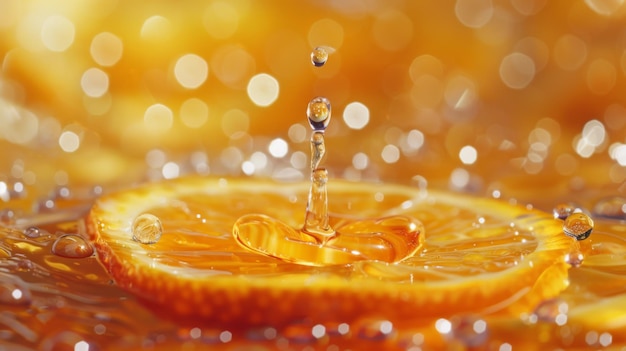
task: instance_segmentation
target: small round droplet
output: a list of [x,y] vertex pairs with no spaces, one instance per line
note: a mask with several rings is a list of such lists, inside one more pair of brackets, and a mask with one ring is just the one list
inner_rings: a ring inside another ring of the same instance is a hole
[[324,65],[325,64],[327,60],[329,55],[327,50],[325,48],[321,47],[315,47],[311,53],[311,60],[312,64],[316,67],[320,67]]
[[612,197],[604,198],[600,200],[595,204],[594,209],[594,214],[605,218],[621,220],[626,220],[626,198],[615,196],[617,197]]
[[577,212],[570,215],[564,220],[563,229],[564,233],[569,236],[573,237],[578,240],[582,240],[587,239],[590,235],[593,229],[594,225],[593,220],[586,214]]
[[94,251],[93,247],[81,236],[73,234],[68,234],[60,237],[56,239],[52,246],[52,251],[55,255],[68,258],[84,258],[89,257],[93,255]]
[[553,215],[555,219],[559,219],[564,220],[570,215],[575,212],[578,208],[577,206],[571,203],[560,203],[553,208]]
[[24,230],[24,235],[30,238],[37,238],[41,236],[41,231],[39,228],[35,227],[30,227]]
[[577,268],[581,266],[584,260],[584,256],[581,251],[575,250],[565,255],[565,262],[570,264],[573,268]]
[[324,97],[316,97],[310,101],[307,107],[307,115],[311,128],[316,131],[324,131],[330,123],[331,115],[331,105],[328,99]]
[[146,213],[138,216],[134,221],[132,225],[132,234],[134,240],[144,244],[153,244],[158,242],[163,232],[162,224],[159,218],[151,214]]

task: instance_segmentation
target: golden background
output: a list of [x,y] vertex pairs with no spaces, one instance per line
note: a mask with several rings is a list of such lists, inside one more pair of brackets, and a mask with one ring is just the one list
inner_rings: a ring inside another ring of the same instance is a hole
[[[307,179],[308,127],[305,115],[306,103],[315,96],[326,96],[333,104],[333,119],[326,133],[328,155],[325,162],[333,177],[430,185],[490,195],[528,198],[540,203],[544,198],[605,190],[623,193],[626,176],[626,81],[626,11],[621,0],[553,1],[542,0],[374,1],[132,1],[27,1],[5,0],[0,3],[0,149],[0,178],[7,193],[19,182],[18,189],[90,184],[124,184],[194,173]],[[247,88],[256,75],[275,80],[279,94],[270,92],[269,106],[257,106]],[[316,68],[310,63],[309,54],[315,46],[326,46],[332,54],[324,67]],[[268,148],[275,139],[285,140],[288,148],[275,155]],[[362,129],[351,128],[347,122],[352,118]]]

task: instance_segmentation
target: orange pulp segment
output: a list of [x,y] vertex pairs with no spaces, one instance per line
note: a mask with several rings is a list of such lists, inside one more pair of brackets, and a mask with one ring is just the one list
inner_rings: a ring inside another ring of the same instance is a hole
[[[389,215],[407,215],[419,219],[425,227],[425,239],[421,250],[402,262],[393,264],[377,261],[362,261],[349,264],[317,267],[298,265],[248,251],[238,245],[232,235],[233,224],[240,216],[256,213],[272,216],[296,228],[302,225],[309,183],[278,183],[270,180],[193,177],[151,184],[105,196],[97,200],[88,217],[89,231],[102,263],[119,286],[133,293],[162,312],[193,324],[245,326],[258,325],[280,326],[304,320],[319,322],[339,322],[371,317],[399,321],[428,317],[445,317],[460,313],[517,314],[530,311],[542,300],[555,296],[567,286],[567,271],[569,266],[563,258],[578,245],[575,240],[562,234],[561,223],[543,212],[494,200],[430,190],[426,193],[412,187],[387,184],[356,183],[334,180],[329,183],[329,209],[334,215],[378,218]],[[155,244],[142,244],[132,239],[131,225],[136,217],[149,212],[162,220],[163,235]]]

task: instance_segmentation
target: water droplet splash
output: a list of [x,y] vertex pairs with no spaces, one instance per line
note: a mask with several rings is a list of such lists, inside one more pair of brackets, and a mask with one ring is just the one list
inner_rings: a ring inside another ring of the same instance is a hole
[[[236,241],[243,247],[254,252],[299,264],[315,266],[348,264],[356,261],[373,260],[392,263],[401,261],[413,255],[422,245],[424,228],[421,222],[409,216],[389,216],[380,218],[357,220],[344,216],[330,215],[328,208],[328,198],[327,191],[328,171],[320,166],[321,162],[326,153],[324,133],[330,122],[331,114],[331,105],[329,100],[323,97],[316,97],[309,102],[306,112],[307,118],[313,131],[310,141],[311,149],[311,180],[303,228],[297,229],[279,220],[263,214],[251,214],[240,217],[234,225],[232,233]],[[311,57],[315,65],[316,52]]]
[[320,132],[324,132],[328,126],[330,122],[331,116],[331,106],[330,102],[327,98],[323,97],[316,97],[309,102],[306,113],[310,125],[313,130]]
[[157,217],[151,214],[145,213],[136,217],[132,225],[132,235],[134,240],[139,242],[143,244],[153,244],[158,242],[162,235],[163,231],[161,220]]
[[68,234],[60,237],[56,239],[52,245],[52,251],[55,255],[68,258],[84,258],[92,256],[94,252],[93,248],[86,239],[81,236],[73,234]]
[[311,63],[316,67],[320,67],[324,66],[328,59],[329,53],[327,49],[323,47],[317,47],[312,50],[310,57],[311,57]]
[[582,240],[587,239],[590,235],[594,227],[594,223],[592,219],[587,215],[583,213],[576,212],[568,216],[564,221],[563,226],[563,230],[565,234],[574,238],[577,240]]

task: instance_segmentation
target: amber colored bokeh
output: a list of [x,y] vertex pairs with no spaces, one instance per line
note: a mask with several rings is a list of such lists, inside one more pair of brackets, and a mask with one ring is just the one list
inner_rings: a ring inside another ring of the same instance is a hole
[[[70,183],[110,182],[145,178],[145,154],[157,148],[183,167],[190,153],[201,150],[208,157],[212,174],[243,174],[240,165],[256,151],[266,152],[270,140],[280,137],[290,142],[289,154],[281,160],[268,156],[275,169],[290,167],[289,158],[294,151],[308,152],[308,142],[292,142],[288,136],[289,127],[297,123],[306,126],[304,113],[308,99],[325,95],[333,104],[334,116],[327,134],[329,154],[326,161],[332,176],[410,183],[413,176],[422,175],[432,183],[448,187],[454,170],[465,170],[472,181],[450,186],[484,193],[509,185],[512,196],[518,187],[556,190],[559,194],[584,187],[619,188],[626,178],[625,168],[609,157],[609,145],[625,142],[624,137],[626,46],[623,29],[625,9],[616,2],[588,1],[532,1],[362,2],[335,3],[331,1],[290,2],[286,1],[186,2],[108,2],[95,0],[76,4],[69,2],[53,7],[41,1],[5,1],[0,29],[0,51],[2,58],[3,105],[20,106],[35,113],[42,128],[44,118],[51,117],[54,128],[43,130],[24,144],[0,140],[7,155],[0,162],[6,173],[18,159],[41,180],[50,179],[59,169],[68,174],[61,180]],[[186,89],[177,82],[173,69],[177,59],[188,52],[202,57],[209,66],[208,78],[196,89]],[[53,15],[61,15],[74,24],[74,40],[66,50],[54,53],[42,42],[45,19]],[[277,100],[267,108],[254,105],[245,90],[250,77],[265,72],[278,80],[281,89]],[[89,49],[95,36],[105,31],[119,38],[124,46],[121,58],[111,66],[98,65]],[[603,124],[606,137],[590,156],[581,157],[575,146],[587,122],[596,119]],[[80,83],[84,71],[95,66],[109,75],[108,91],[103,98],[87,98]],[[201,99],[209,108],[208,119],[196,128],[181,122],[180,107],[189,98]],[[369,108],[370,122],[361,130],[352,130],[341,120],[344,107],[357,100]],[[160,131],[143,124],[145,109],[154,104],[163,104],[172,111],[172,128]],[[58,142],[60,131],[69,128],[83,137],[76,152],[62,152]],[[334,48],[325,67],[315,68],[309,61],[309,54],[316,44]],[[513,54],[513,68],[531,61],[535,72],[508,72],[510,78],[501,77],[506,56]],[[226,127],[243,132],[228,136],[222,126],[232,110],[247,117],[248,126],[236,124]],[[551,140],[533,155],[533,132],[537,127],[549,132]],[[478,154],[475,163],[464,166],[457,153],[465,145],[473,146]],[[403,147],[411,130],[422,132],[424,142],[417,148]],[[354,170],[351,158],[361,151],[370,157],[366,170]],[[389,164],[381,154],[386,145],[395,145],[400,152],[398,160]],[[224,164],[222,152],[234,146],[237,164]],[[152,16],[161,16],[151,32],[147,33],[145,21]],[[506,80],[522,80],[521,87],[508,87]],[[272,176],[274,171],[256,171],[257,176]]]

